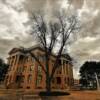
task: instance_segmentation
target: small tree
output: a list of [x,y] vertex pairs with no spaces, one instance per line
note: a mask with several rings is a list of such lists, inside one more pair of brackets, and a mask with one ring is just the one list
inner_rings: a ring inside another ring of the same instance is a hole
[[[57,15],[56,17],[49,21],[49,22],[45,20],[45,16],[38,14],[34,14],[33,17],[33,24],[32,31],[33,29],[32,35],[35,36],[38,41],[42,47],[45,53],[45,58],[46,58],[44,67],[40,62],[38,58],[32,53],[30,51],[31,56],[35,58],[38,63],[40,64],[46,75],[46,88],[49,93],[51,90],[51,82],[53,78],[54,74],[56,70],[56,69],[60,67],[59,63],[59,59],[60,59],[63,52],[66,47],[66,46],[69,42],[69,38],[71,34],[76,35],[72,33],[76,33],[79,28],[78,24],[77,17],[72,15],[73,16],[68,17],[68,16],[61,15]],[[52,54],[52,52],[53,52],[56,51],[55,53],[56,57],[55,55],[55,60],[53,66],[51,74],[49,70],[50,65],[49,64],[50,58]],[[56,49],[58,50],[55,50]]]
[[0,81],[4,81],[4,79],[8,69],[8,65],[0,58]]
[[[97,85],[97,89],[100,90],[100,84],[99,80],[100,76],[99,77],[100,73],[100,62],[90,61],[92,62],[86,62],[81,66],[80,71],[80,76],[81,76],[80,80],[82,80],[84,80],[82,81],[81,82],[81,84],[84,86],[88,87],[90,84],[91,81],[92,83],[92,88],[95,88]],[[84,81],[85,79],[86,84],[84,84]]]

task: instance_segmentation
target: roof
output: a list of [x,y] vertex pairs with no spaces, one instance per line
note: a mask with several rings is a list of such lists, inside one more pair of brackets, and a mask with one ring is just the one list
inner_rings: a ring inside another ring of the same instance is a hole
[[16,47],[10,50],[11,51],[7,53],[9,54],[12,54],[17,52],[28,53],[30,51],[37,49],[41,49],[42,51],[42,47],[38,46],[40,45],[37,45],[33,46],[29,48],[19,47],[20,48],[17,47],[16,49]]
[[[44,51],[42,47],[39,45],[35,45],[29,48],[20,47],[18,48],[13,48],[9,53],[10,55],[17,52],[27,53],[33,50],[40,49],[38,50]],[[69,60],[70,61],[72,61],[72,58],[68,55],[70,54],[62,54],[61,57],[63,57]],[[56,55],[52,53],[52,56],[56,57]]]
[[8,54],[12,54],[18,52],[18,51],[22,52],[22,48],[13,48],[13,50],[12,48],[10,52],[8,52]]
[[71,55],[70,57],[68,53],[66,54],[62,54],[62,57],[64,57],[68,59],[70,61],[72,61]]

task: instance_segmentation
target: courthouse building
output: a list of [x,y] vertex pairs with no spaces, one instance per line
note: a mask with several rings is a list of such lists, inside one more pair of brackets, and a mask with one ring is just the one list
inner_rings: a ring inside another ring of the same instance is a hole
[[[29,52],[34,53],[35,56],[38,57],[38,58],[42,65],[44,65],[45,61],[45,58],[43,49],[39,46],[33,46],[35,47],[27,48],[22,48],[24,47],[17,48],[13,48],[9,53],[8,62],[9,66],[8,73],[6,75],[5,80],[5,84],[7,88],[14,88],[31,89],[45,89],[46,85],[45,80],[46,80],[44,70],[43,72],[42,68],[35,59],[35,58],[30,55]],[[71,57],[67,54],[63,55],[62,56],[60,59],[61,64],[60,67],[56,71],[53,78],[52,83],[51,85],[52,89],[70,89],[73,85],[73,70],[72,61]],[[55,59],[55,57],[53,54],[50,59],[50,70],[52,69],[53,63]]]

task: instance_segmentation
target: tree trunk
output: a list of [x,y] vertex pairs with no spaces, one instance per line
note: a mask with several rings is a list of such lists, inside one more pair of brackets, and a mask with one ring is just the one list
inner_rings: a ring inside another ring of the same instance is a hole
[[97,90],[99,90],[100,92],[100,86],[98,77],[96,72],[95,71],[95,76],[97,83]]
[[86,89],[88,86],[88,80],[89,82],[86,71],[85,73],[86,83]]
[[46,90],[49,94],[51,91],[51,82],[49,77],[46,77]]

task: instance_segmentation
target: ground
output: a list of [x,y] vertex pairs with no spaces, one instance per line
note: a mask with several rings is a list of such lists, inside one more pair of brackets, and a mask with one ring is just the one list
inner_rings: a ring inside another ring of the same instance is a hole
[[69,96],[62,100],[67,100],[65,99],[70,100],[100,100],[100,91],[72,91],[70,96]]
[[[100,100],[100,91],[70,91],[71,95],[58,97],[54,97],[51,99],[46,98],[44,99],[42,97],[42,99],[35,94],[33,96],[32,92],[31,95],[27,93],[28,94],[23,93],[22,95],[22,91],[20,90],[21,91],[9,90],[0,90],[0,100],[96,100]],[[22,96],[23,95],[24,95],[24,97]]]

